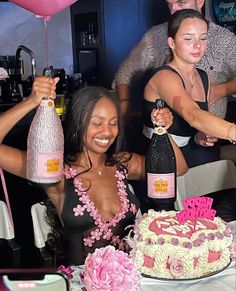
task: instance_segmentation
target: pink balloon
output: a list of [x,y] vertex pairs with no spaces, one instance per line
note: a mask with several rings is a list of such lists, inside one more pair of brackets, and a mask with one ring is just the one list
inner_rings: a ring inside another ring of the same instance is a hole
[[78,0],[9,0],[12,2],[22,7],[23,8],[28,10],[36,14],[36,15],[43,16],[47,18],[57,13],[76,2]]

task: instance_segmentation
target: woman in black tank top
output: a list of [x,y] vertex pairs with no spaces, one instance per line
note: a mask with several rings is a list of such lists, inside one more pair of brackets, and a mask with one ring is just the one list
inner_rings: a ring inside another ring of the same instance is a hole
[[[172,113],[174,118],[173,123],[169,129],[169,133],[172,134],[175,141],[179,146],[185,157],[188,167],[193,167],[202,164],[219,160],[220,154],[219,146],[215,142],[214,146],[204,147],[197,143],[196,142],[196,138],[199,134],[198,130],[190,125],[187,121],[183,118],[167,104],[166,105]],[[196,101],[196,102],[201,110],[208,111],[208,103],[207,99],[209,88],[208,76],[204,70],[196,69],[202,81],[204,88],[204,97],[205,97],[203,101]],[[152,128],[153,126],[149,116],[151,111],[155,108],[155,102],[150,101],[143,99],[143,116],[144,126],[148,128]],[[152,69],[145,74],[142,80],[143,84],[147,83],[152,76],[158,72],[162,70],[169,70],[177,74],[182,81],[183,86],[185,87],[184,81],[179,73],[175,69],[170,66],[163,66],[163,67]],[[150,141],[150,137],[144,136],[144,142],[143,151],[146,151]],[[178,142],[178,137],[186,137],[187,141],[185,145],[182,145],[181,142]]]

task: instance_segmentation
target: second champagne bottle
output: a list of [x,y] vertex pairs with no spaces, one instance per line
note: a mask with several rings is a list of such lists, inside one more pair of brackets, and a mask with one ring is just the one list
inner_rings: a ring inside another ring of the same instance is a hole
[[[147,192],[148,208],[154,209],[156,211],[164,210],[168,211],[170,210],[174,210],[174,203],[176,199],[176,163],[175,154],[166,129],[163,127],[156,124],[154,126],[154,130],[148,150],[146,154],[146,165],[145,163],[146,170],[147,188]],[[164,100],[156,99],[156,105],[157,109],[162,109],[165,105]]]

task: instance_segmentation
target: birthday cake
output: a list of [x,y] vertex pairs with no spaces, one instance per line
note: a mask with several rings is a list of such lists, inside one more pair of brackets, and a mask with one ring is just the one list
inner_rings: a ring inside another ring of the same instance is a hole
[[[137,220],[134,229],[134,235],[131,246],[132,246],[131,256],[136,266],[142,274],[157,278],[174,279],[188,279],[197,278],[211,274],[227,266],[230,262],[230,248],[233,239],[231,230],[221,218],[215,216],[215,211],[210,209],[209,202],[211,205],[211,200],[204,200],[194,197],[191,201],[185,202],[185,210],[180,212],[172,211],[166,211],[156,212],[150,209],[141,219]],[[194,207],[203,203],[207,207]]]

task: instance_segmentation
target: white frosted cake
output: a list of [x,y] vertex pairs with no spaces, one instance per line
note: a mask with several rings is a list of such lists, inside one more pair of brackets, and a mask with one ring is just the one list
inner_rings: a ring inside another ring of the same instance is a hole
[[156,212],[153,210],[149,210],[148,214],[144,214],[142,218],[137,220],[134,229],[134,236],[132,240],[132,248],[131,255],[135,264],[141,273],[154,277],[172,279],[184,279],[197,278],[208,275],[225,267],[230,263],[230,247],[232,243],[232,234],[231,230],[221,218],[215,216],[212,220],[204,218],[197,218],[180,223],[176,216],[177,212],[173,211],[165,212],[167,211]]

